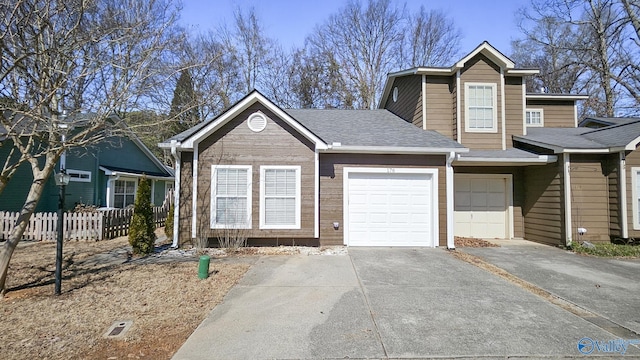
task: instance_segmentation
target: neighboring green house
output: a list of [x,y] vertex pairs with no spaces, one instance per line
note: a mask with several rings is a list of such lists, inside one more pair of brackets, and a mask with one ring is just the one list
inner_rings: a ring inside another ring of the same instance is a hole
[[[56,172],[64,168],[71,175],[70,184],[66,187],[65,208],[70,209],[79,204],[93,205],[108,208],[123,208],[133,204],[137,189],[138,179],[145,175],[152,180],[152,205],[161,206],[169,192],[173,188],[174,178],[173,170],[163,165],[137,137],[131,134],[131,137],[113,137],[91,147],[72,149],[62,156],[56,168]],[[0,211],[19,211],[23,205],[33,178],[28,164],[23,164],[12,178],[0,196]],[[36,209],[37,212],[57,211],[59,190],[51,175]],[[11,139],[0,139],[0,161],[5,161],[12,147]]]

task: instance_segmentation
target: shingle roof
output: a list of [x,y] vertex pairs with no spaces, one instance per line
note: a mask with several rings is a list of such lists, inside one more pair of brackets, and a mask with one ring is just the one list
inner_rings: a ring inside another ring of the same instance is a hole
[[525,160],[534,159],[538,159],[540,155],[523,150],[515,148],[510,148],[505,150],[471,150],[467,153],[462,154],[460,155],[461,159],[473,158],[494,159],[527,159]]
[[514,139],[525,142],[534,142],[538,144],[561,149],[606,149],[624,147],[636,139],[640,137],[640,119],[637,120],[595,129],[582,127],[580,128],[529,128],[526,136],[514,136]]
[[640,118],[634,117],[587,117],[580,122],[580,126],[591,121],[596,122],[601,124],[612,125],[617,125],[624,124],[640,120]]
[[410,147],[443,148],[464,148],[460,144],[434,131],[425,131],[405,121],[387,110],[380,109],[372,110],[300,109],[290,109],[285,111],[309,130],[328,144],[339,143],[344,146]]

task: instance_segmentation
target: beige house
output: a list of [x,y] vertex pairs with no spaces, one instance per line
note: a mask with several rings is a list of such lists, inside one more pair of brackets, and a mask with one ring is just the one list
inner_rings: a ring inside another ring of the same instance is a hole
[[445,68],[420,67],[389,74],[379,110],[283,110],[255,90],[212,121],[203,123],[160,144],[173,153],[179,166],[176,170],[175,246],[199,238],[212,238],[231,228],[244,228],[251,243],[368,246],[454,246],[454,236],[509,239],[522,238],[552,244],[566,244],[575,239],[606,242],[615,237],[632,238],[640,228],[636,177],[640,176],[640,157],[633,152],[640,139],[640,119],[598,124],[599,128],[578,127],[576,101],[588,98],[583,95],[531,94],[525,92],[525,77],[536,74],[538,70],[517,68],[510,59],[485,42],[452,66]]

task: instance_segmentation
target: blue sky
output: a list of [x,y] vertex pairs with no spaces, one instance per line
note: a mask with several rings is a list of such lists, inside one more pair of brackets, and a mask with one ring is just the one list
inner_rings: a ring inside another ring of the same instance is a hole
[[[278,40],[285,49],[303,45],[306,35],[310,33],[316,25],[321,23],[345,4],[347,0],[323,0],[315,1],[299,0],[295,1],[287,0],[184,0],[181,24],[191,26],[198,30],[214,29],[221,23],[231,23],[236,4],[244,8],[254,7],[264,26],[267,36]],[[462,31],[461,51],[464,55],[469,52],[484,40],[488,41],[498,49],[507,55],[511,53],[510,41],[521,36],[516,24],[515,12],[519,8],[528,5],[529,0],[510,0],[472,1],[432,0],[428,1],[408,0],[406,3],[408,11],[417,11],[422,3],[428,9],[441,9],[451,15],[457,25]],[[399,5],[403,1],[394,1]]]

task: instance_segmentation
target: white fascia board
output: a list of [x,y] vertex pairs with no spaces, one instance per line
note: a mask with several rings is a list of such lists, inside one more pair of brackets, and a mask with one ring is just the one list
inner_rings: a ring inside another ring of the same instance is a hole
[[180,149],[193,149],[194,144],[209,136],[235,117],[255,103],[259,102],[276,115],[286,122],[307,139],[314,143],[316,148],[321,150],[328,147],[323,141],[304,127],[289,115],[258,92],[254,91],[230,109],[224,113],[217,119],[206,126],[181,143]]
[[515,67],[515,63],[501,53],[491,45],[485,41],[477,47],[470,53],[466,56],[457,62],[455,66],[457,68],[463,68],[468,61],[480,53],[484,53],[486,56],[497,64],[506,69],[512,69]]
[[506,72],[507,75],[513,75],[524,76],[535,75],[540,73],[540,69],[507,69]]
[[558,157],[554,155],[540,155],[536,158],[502,158],[480,157],[466,158],[458,156],[455,161],[454,164],[458,166],[462,166],[466,165],[471,166],[483,166],[482,163],[486,163],[486,166],[495,165],[503,166],[514,165],[543,165],[556,162]]
[[459,153],[468,152],[469,148],[438,148],[416,147],[413,148],[409,147],[374,146],[373,146],[341,146],[337,147],[331,147],[322,151],[326,153],[357,153],[380,154],[448,154],[452,152]]
[[[140,178],[144,175],[134,173],[119,171],[113,171],[101,166],[98,168],[104,172],[106,176],[118,176],[118,175],[126,177],[131,177]],[[145,174],[145,175],[147,179],[158,180],[163,180],[170,181],[175,179],[175,177],[150,176],[150,175]]]
[[[163,143],[158,143],[157,146],[162,149],[170,149],[172,148],[172,144],[171,143],[161,142]],[[178,149],[179,148],[181,147],[181,142],[177,142],[175,143]]]
[[637,150],[636,149],[637,147],[640,142],[640,135],[633,140],[627,144],[624,148],[624,150],[631,151]]
[[541,100],[585,100],[589,98],[589,95],[562,94],[547,94],[541,93],[543,94],[526,94],[526,99]]
[[605,154],[615,152],[608,148],[592,149],[573,149],[567,148],[562,151],[563,153],[582,154]]
[[565,148],[558,146],[548,144],[533,140],[520,138],[521,137],[514,136],[514,139],[520,142],[528,144],[537,146],[548,149],[553,150],[555,154],[566,153],[582,153],[589,154],[587,153],[598,154],[605,154],[607,153],[618,152],[613,149],[607,148],[597,148],[583,149],[569,148]]

